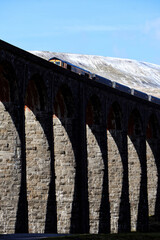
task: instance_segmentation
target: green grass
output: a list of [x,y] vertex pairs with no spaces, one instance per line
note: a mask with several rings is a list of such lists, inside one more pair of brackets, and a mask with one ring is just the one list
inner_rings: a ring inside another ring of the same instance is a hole
[[56,240],[54,239],[63,240],[160,240],[160,221],[155,220],[155,216],[150,216],[149,219],[149,232],[147,233],[134,232],[130,233],[112,234],[79,234],[69,235],[61,237],[57,237],[47,238],[44,240]]
[[158,221],[156,221],[155,216],[150,216],[149,219],[149,232],[159,232],[160,230],[160,222]]
[[44,240],[49,240],[53,239],[53,240],[57,239],[62,240],[160,240],[160,232],[156,233],[132,233],[114,234],[77,234],[68,236],[58,237],[47,238]]

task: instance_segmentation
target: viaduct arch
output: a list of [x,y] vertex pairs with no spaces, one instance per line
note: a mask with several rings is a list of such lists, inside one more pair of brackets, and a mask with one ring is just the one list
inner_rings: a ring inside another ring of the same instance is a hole
[[46,61],[0,40],[0,183],[0,233],[16,233],[20,232],[39,233],[98,233],[140,231],[147,231],[149,218],[154,215],[156,220],[160,220],[160,134],[160,105],[117,89],[76,74]]

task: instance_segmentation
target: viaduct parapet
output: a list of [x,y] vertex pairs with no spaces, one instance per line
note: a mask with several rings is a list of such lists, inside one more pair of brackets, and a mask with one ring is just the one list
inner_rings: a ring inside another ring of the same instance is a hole
[[97,233],[139,231],[147,231],[149,218],[154,215],[156,220],[160,220],[160,135],[159,131],[160,117],[160,105],[134,95],[127,93],[64,69],[4,42],[0,40],[0,233],[89,233]]

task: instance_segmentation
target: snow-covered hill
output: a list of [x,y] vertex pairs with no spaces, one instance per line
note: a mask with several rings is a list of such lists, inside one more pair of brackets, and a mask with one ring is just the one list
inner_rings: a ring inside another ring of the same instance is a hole
[[71,54],[63,53],[59,53],[44,51],[30,51],[30,53],[34,54],[47,60],[54,56],[69,62],[80,67],[99,75],[122,84],[149,94],[155,96],[160,97],[160,66],[153,64],[145,62],[140,62],[135,60],[115,58],[99,56],[89,55]]

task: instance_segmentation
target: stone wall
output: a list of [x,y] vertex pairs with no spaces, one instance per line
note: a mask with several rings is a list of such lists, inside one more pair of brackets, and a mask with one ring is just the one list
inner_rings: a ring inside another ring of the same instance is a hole
[[74,194],[75,182],[75,171],[76,165],[75,161],[74,152],[72,145],[73,144],[70,139],[73,133],[72,132],[72,120],[68,119],[64,122],[59,119],[55,117],[53,123],[54,121],[54,150],[55,162],[56,190],[57,212],[57,230],[58,232],[69,233],[71,228],[71,222],[72,206]]
[[108,143],[108,164],[109,184],[109,194],[110,208],[111,228],[111,232],[114,233],[118,232],[118,224],[119,218],[120,206],[122,191],[123,170],[122,160],[121,158],[120,151],[116,143],[118,137],[118,141],[122,143],[122,136],[120,132],[115,132],[115,130],[109,130],[111,131],[107,131]]
[[20,232],[39,233],[88,233],[97,233],[139,231],[146,231],[148,227],[148,219],[153,215],[158,222],[160,218],[160,180],[159,147],[160,139],[159,132],[160,106],[134,96],[122,92],[61,68],[1,41],[0,46],[0,174],[0,233],[16,233]]
[[10,110],[13,111],[12,106],[7,106],[7,111],[1,101],[0,104],[0,167],[0,179],[1,177],[0,184],[1,193],[0,200],[0,232],[11,233],[15,227],[16,222],[15,222],[17,211],[18,202],[20,190],[21,174],[21,158],[20,160],[21,152],[21,146],[20,141],[17,130],[15,126],[11,116],[8,112],[8,109],[12,109]]
[[128,159],[129,183],[129,199],[131,207],[130,212],[131,210],[131,230],[136,232],[137,228],[138,208],[139,204],[140,192],[141,174],[141,167],[139,159],[139,157],[133,144],[129,137],[128,138]]
[[38,232],[43,233],[45,229],[47,202],[49,190],[50,176],[50,153],[48,143],[43,129],[39,121],[36,120],[36,116],[30,111],[26,108],[25,115],[25,119],[26,149],[26,174],[27,188],[28,210],[28,215],[29,233],[36,233]]
[[96,136],[100,137],[99,131],[99,126],[94,126],[90,127],[89,128],[87,124],[87,150],[88,170],[88,190],[89,210],[89,219],[90,233],[96,233],[100,230],[99,229],[100,209],[102,196],[103,183],[104,173],[104,164],[102,156],[102,153],[99,144],[99,138],[97,141]]

